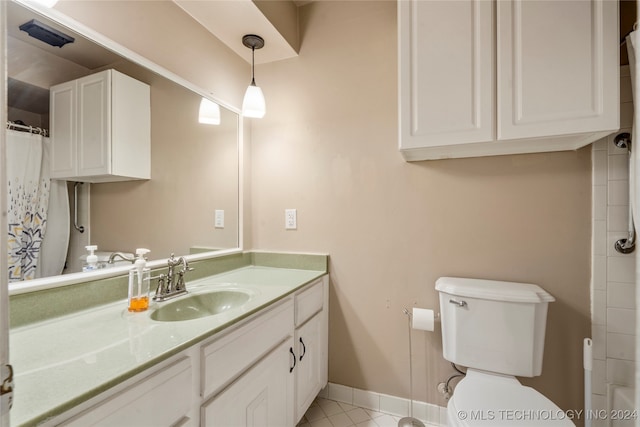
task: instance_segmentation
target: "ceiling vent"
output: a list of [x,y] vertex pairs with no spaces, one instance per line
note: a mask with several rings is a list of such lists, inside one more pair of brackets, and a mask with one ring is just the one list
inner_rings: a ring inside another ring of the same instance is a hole
[[73,43],[75,39],[34,19],[19,26],[19,29],[26,32],[31,36],[48,44],[55,47],[61,47],[68,43]]

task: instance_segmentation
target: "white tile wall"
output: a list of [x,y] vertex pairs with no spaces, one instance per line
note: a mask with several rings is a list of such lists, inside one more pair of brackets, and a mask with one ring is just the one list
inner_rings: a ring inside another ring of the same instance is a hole
[[621,67],[621,130],[593,144],[592,151],[593,184],[592,211],[592,304],[591,308],[593,349],[592,391],[593,395],[592,404],[594,409],[607,409],[607,384],[632,385],[634,380],[635,348],[635,317],[636,313],[635,270],[634,256],[620,254],[612,247],[616,240],[627,236],[629,217],[629,171],[627,150],[616,147],[613,141],[618,132],[631,132],[633,112],[630,80],[628,66]]

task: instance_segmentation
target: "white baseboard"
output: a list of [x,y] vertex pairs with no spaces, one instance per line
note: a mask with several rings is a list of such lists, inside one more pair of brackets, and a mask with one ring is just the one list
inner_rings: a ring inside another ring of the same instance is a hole
[[[402,417],[409,415],[409,408],[410,400],[371,391],[363,390],[333,383],[329,383],[319,394],[320,397],[379,412]],[[446,407],[413,400],[413,416],[428,425],[445,427],[447,424],[447,418]]]

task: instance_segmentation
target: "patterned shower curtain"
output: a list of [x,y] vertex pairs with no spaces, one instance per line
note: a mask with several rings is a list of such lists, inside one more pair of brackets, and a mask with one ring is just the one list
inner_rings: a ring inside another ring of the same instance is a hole
[[50,179],[47,168],[43,161],[43,136],[29,133],[7,130],[7,172],[8,194],[8,247],[9,281],[29,280],[35,277],[42,241],[46,228],[50,186]]

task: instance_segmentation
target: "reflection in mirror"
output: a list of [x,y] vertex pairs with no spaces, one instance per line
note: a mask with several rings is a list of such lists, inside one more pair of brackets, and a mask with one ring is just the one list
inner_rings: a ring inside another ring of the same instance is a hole
[[[97,245],[101,263],[113,252],[133,253],[138,246],[151,249],[150,259],[166,258],[172,253],[182,255],[239,247],[239,187],[238,114],[219,107],[219,125],[199,121],[202,96],[91,42],[83,36],[13,2],[7,3],[9,118],[18,130],[7,130],[7,155],[16,158],[7,162],[15,167],[9,178],[9,202],[15,214],[9,240],[16,246],[10,255],[13,281],[82,271],[86,245]],[[151,112],[151,179],[80,184],[47,179],[51,141],[28,132],[28,126],[49,129],[49,87],[108,69],[114,69],[150,86]],[[74,38],[74,42],[61,48],[49,46],[17,28],[33,18]],[[27,179],[41,184],[33,188],[40,205],[26,206],[15,195],[25,168],[34,169],[34,177]],[[12,142],[28,135],[40,141],[22,145]],[[41,242],[38,236],[43,229],[44,237]],[[41,153],[36,159],[34,151]],[[24,222],[28,216],[32,223]]]

